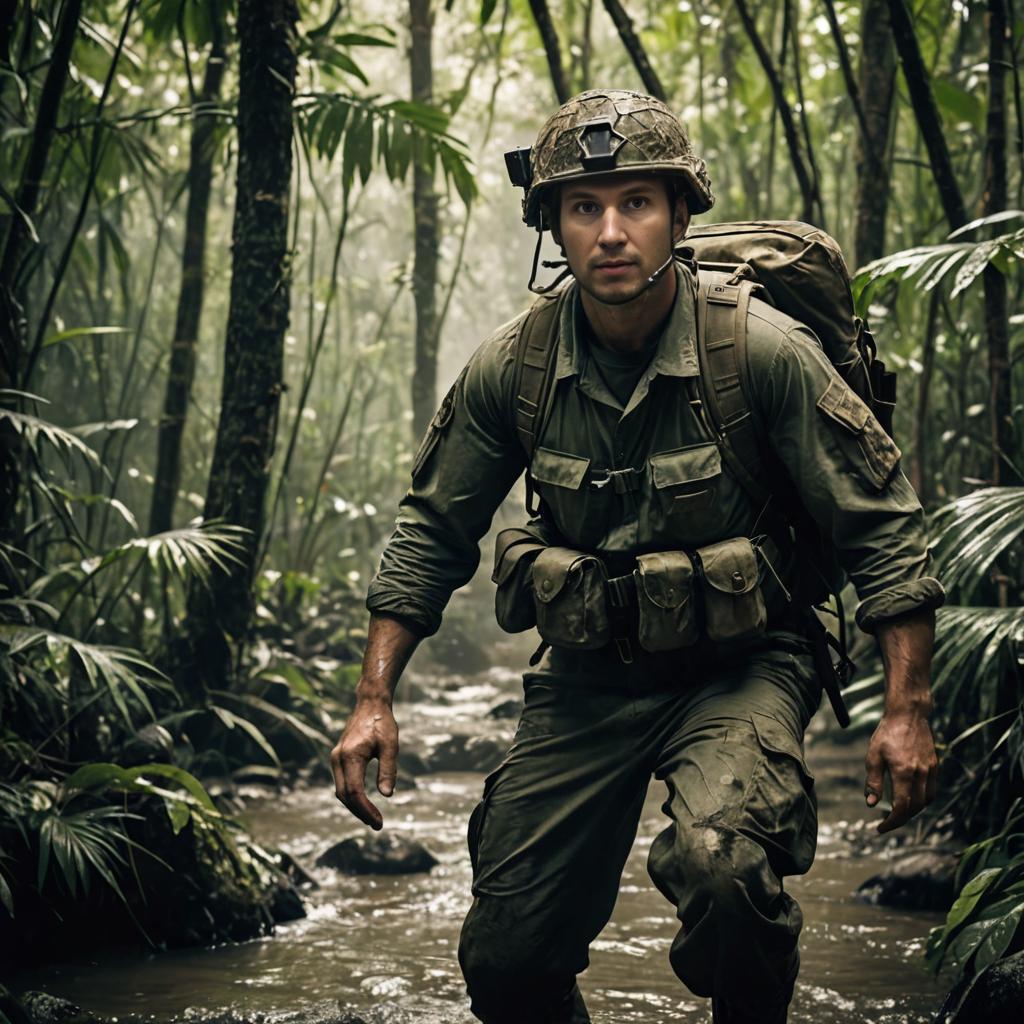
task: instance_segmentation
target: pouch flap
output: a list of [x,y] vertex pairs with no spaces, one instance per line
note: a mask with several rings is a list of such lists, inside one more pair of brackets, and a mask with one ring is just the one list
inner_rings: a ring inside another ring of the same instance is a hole
[[659,489],[689,482],[711,478],[721,473],[721,457],[717,444],[712,442],[691,448],[663,453],[651,456],[649,460],[654,486]]
[[578,490],[585,478],[590,465],[590,460],[579,456],[557,452],[541,447],[536,449],[530,465],[530,473],[535,481]]
[[548,603],[558,596],[571,573],[588,560],[596,561],[593,556],[563,547],[548,547],[539,554],[533,565],[532,576],[535,596],[543,603]]
[[871,415],[869,408],[852,390],[833,378],[824,393],[817,402],[817,407],[826,415],[855,434],[862,434]]
[[533,555],[544,549],[546,545],[527,529],[515,527],[500,531],[496,537],[492,581],[500,586],[505,582],[524,556]]
[[694,572],[692,560],[685,551],[671,551],[641,555],[637,557],[637,573],[638,581],[648,600],[659,607],[666,609],[678,608],[688,600],[692,593],[692,584]]
[[759,581],[758,563],[751,541],[746,537],[728,539],[700,549],[696,552],[700,559],[704,576],[710,586],[720,592],[738,597],[748,593],[756,587]]

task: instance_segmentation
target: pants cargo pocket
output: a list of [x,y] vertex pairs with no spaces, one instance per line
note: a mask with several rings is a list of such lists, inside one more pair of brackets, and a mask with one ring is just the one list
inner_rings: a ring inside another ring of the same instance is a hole
[[495,611],[497,622],[502,629],[510,633],[522,632],[536,625],[536,613],[533,599],[531,574],[534,561],[546,545],[529,530],[522,528],[511,528],[500,531],[496,538],[494,566],[492,581],[496,584],[495,599]]
[[805,873],[812,864],[816,848],[817,832],[817,804],[814,788],[814,779],[806,764],[800,745],[785,726],[768,715],[752,712],[751,717],[758,743],[764,756],[755,773],[746,809],[764,835],[763,840],[772,867],[778,876]]
[[702,591],[707,637],[714,642],[746,642],[764,635],[767,623],[767,612],[759,580],[759,570],[756,553],[751,541],[743,536],[700,548],[696,553],[701,569],[703,581]]
[[699,634],[694,598],[694,566],[689,554],[682,551],[670,551],[637,556],[636,582],[638,613],[638,637],[641,648],[650,652],[667,651],[689,646],[697,641]]
[[610,628],[605,593],[605,572],[601,561],[594,556],[563,547],[549,547],[540,553],[533,564],[532,579],[538,630],[545,641],[553,646],[593,649],[605,646],[610,640]]

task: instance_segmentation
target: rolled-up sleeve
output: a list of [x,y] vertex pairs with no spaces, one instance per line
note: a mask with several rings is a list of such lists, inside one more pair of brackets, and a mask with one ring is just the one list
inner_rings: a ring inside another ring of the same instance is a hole
[[765,324],[761,342],[748,348],[749,369],[759,393],[766,430],[772,447],[785,467],[804,505],[832,544],[861,601],[856,616],[860,628],[871,633],[881,621],[943,604],[944,592],[938,580],[927,574],[930,559],[924,513],[915,492],[900,468],[900,452],[867,407],[844,382],[822,351],[813,333],[795,323],[786,330]]
[[512,418],[514,349],[518,319],[500,329],[478,349],[444,399],[413,460],[412,485],[400,503],[394,531],[382,555],[379,569],[369,586],[366,603],[370,612],[394,615],[423,637],[436,633],[451,593],[472,578],[480,559],[479,542],[488,529],[495,511],[525,467],[525,454],[514,430]]

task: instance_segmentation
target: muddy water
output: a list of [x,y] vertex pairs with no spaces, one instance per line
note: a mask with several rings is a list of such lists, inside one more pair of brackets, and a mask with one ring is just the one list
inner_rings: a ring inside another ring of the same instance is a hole
[[[369,1024],[459,1024],[471,1022],[455,957],[459,928],[469,902],[470,869],[465,848],[465,822],[482,786],[479,773],[421,775],[415,789],[401,789],[384,806],[386,827],[424,842],[441,862],[429,875],[349,877],[314,868],[320,888],[311,895],[308,918],[279,928],[274,937],[236,945],[131,958],[120,955],[61,965],[15,979],[17,989],[41,988],[107,1015],[138,1015],[161,1021],[202,1020],[225,1014],[236,1020],[263,1013],[272,1019],[314,1021],[342,1007],[359,1013]],[[854,902],[850,894],[859,882],[883,866],[888,848],[878,839],[865,848],[856,838],[869,830],[855,822],[864,813],[859,791],[860,746],[842,747],[811,740],[808,759],[818,778],[821,812],[818,858],[809,875],[786,883],[804,908],[803,965],[789,1020],[795,1024],[887,1024],[929,1021],[945,989],[922,970],[923,940],[939,915],[891,911]],[[707,1001],[689,996],[672,974],[666,956],[675,928],[673,909],[652,887],[643,867],[649,845],[662,826],[663,785],[653,782],[612,920],[592,947],[591,965],[580,981],[595,1022],[709,1022]],[[489,719],[486,709],[518,688],[518,677],[499,669],[457,688],[425,693],[426,699],[396,707],[405,746],[424,748],[455,731],[511,736],[511,722]],[[327,845],[363,829],[336,802],[327,785],[253,802],[249,814],[250,827],[259,840],[287,849],[308,866]]]

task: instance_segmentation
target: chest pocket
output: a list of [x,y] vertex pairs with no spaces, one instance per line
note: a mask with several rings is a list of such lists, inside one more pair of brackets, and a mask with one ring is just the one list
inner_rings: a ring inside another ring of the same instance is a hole
[[703,543],[714,533],[720,533],[716,512],[718,494],[722,484],[722,462],[717,443],[707,443],[657,454],[649,457],[652,531],[659,539],[678,542],[680,546]]
[[530,464],[530,472],[539,494],[553,517],[559,533],[572,545],[584,549],[595,547],[604,535],[608,513],[606,498],[587,484],[592,460],[588,458],[538,446]]

